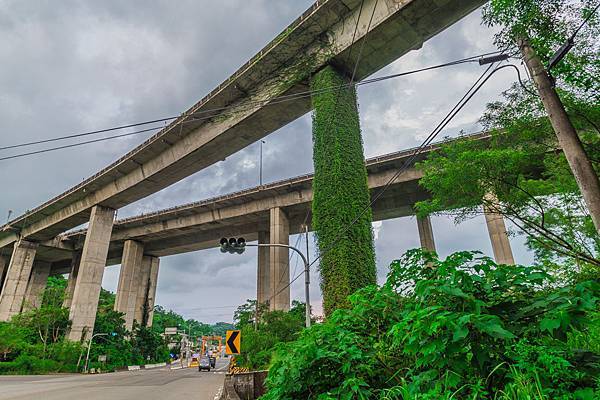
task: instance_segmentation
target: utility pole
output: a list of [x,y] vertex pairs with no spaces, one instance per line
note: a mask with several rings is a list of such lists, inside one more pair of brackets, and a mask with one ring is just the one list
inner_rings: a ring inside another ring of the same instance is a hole
[[520,39],[518,44],[525,63],[534,81],[543,104],[559,142],[574,176],[588,209],[597,232],[600,234],[600,182],[590,161],[585,152],[579,137],[567,114],[565,109],[555,89],[551,78],[537,55],[528,40]]

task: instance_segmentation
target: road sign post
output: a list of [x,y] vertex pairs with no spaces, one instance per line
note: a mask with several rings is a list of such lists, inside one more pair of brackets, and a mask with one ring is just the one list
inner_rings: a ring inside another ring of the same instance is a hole
[[226,333],[226,354],[231,355],[240,354],[241,350],[241,330],[228,330]]

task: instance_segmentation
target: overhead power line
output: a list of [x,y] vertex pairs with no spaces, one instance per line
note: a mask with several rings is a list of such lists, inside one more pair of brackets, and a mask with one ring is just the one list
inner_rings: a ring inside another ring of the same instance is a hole
[[[293,101],[326,92],[337,91],[345,89],[351,86],[359,86],[371,84],[414,74],[427,71],[468,63],[475,63],[479,57],[497,53],[498,52],[489,52],[445,63],[375,78],[368,79],[358,82],[345,84],[340,86],[325,88],[314,91],[304,91],[290,95],[286,95],[277,97],[271,101],[249,102],[243,106],[234,108],[236,112],[245,111],[256,105],[270,106],[289,101]],[[126,125],[94,131],[85,132],[71,135],[1,147],[0,150],[10,149],[63,140],[107,132],[175,119],[180,117],[170,117]],[[0,157],[0,161],[29,156],[99,142],[135,135],[163,128],[163,126],[155,127],[117,135],[60,146],[53,147],[36,151],[26,152],[4,157]],[[180,123],[185,124],[212,119],[216,115],[210,115],[202,117],[193,117],[201,112],[191,114],[186,120]],[[201,110],[202,115],[219,111],[225,111],[233,108],[232,106]]]

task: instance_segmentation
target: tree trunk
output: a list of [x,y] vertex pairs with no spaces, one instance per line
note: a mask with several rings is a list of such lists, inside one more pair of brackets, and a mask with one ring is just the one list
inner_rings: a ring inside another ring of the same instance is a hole
[[600,182],[586,153],[574,127],[570,120],[546,70],[528,40],[520,39],[518,44],[527,67],[534,80],[542,102],[550,120],[564,154],[568,162],[588,209],[597,232],[600,234]]

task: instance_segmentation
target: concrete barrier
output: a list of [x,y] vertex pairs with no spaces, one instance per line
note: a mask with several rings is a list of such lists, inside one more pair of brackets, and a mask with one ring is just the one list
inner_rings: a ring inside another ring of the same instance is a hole
[[134,371],[139,370],[142,368],[138,365],[132,365],[134,366],[129,366],[127,367],[128,371]]
[[164,363],[158,363],[156,364],[147,364],[142,367],[145,369],[152,369],[157,368],[164,367],[168,364]]
[[226,374],[221,400],[256,400],[266,392],[264,384],[268,371],[253,371],[253,372],[234,374]]

